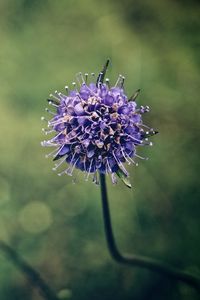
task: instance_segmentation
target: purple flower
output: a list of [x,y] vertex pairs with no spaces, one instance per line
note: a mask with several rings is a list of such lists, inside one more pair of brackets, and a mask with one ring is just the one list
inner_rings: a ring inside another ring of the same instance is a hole
[[[54,161],[59,160],[53,169],[55,170],[62,165],[68,164],[67,168],[57,175],[65,174],[72,175],[75,168],[85,172],[86,180],[92,172],[93,174],[93,181],[97,183],[98,179],[98,173],[110,174],[113,183],[117,183],[116,175],[122,179],[126,185],[130,187],[128,179],[129,174],[123,164],[136,164],[134,159],[137,157],[142,158],[135,153],[138,146],[153,145],[148,141],[148,137],[156,133],[154,130],[143,124],[142,119],[142,114],[149,111],[149,107],[138,107],[135,100],[139,92],[139,89],[129,100],[125,93],[124,88],[124,78],[120,74],[114,87],[110,87],[109,80],[107,78],[103,84],[104,78],[109,61],[108,60],[102,72],[98,76],[97,81],[88,83],[88,73],[83,76],[80,72],[77,77],[77,83],[73,83],[73,89],[69,91],[68,87],[66,87],[67,95],[56,92],[48,100],[49,104],[55,108],[55,112],[45,109],[52,115],[51,119],[47,121],[48,129],[43,129],[46,135],[54,133],[54,136],[42,142],[42,146],[55,147],[54,151],[45,156],[53,156]],[[92,77],[94,80],[94,73]]]

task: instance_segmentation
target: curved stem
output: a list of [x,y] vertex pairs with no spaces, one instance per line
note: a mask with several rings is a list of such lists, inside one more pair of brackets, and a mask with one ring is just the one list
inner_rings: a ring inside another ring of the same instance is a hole
[[130,256],[121,254],[117,247],[113,233],[109,206],[107,194],[106,182],[104,174],[100,174],[101,194],[102,199],[103,217],[104,222],[105,232],[108,248],[113,259],[119,263],[125,264],[127,265],[140,267],[145,268],[151,271],[158,272],[170,278],[181,281],[195,288],[200,292],[200,278],[189,273],[181,271],[166,264],[162,262],[146,257],[138,255],[134,255]]
[[49,300],[60,300],[47,284],[41,277],[39,273],[20,257],[18,253],[3,241],[0,241],[0,250],[4,252],[7,256],[15,265],[19,270],[23,272],[31,284],[37,288],[44,299]]

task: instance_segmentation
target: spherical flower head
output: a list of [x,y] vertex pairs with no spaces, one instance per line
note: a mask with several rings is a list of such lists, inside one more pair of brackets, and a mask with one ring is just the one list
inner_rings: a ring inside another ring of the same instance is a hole
[[135,100],[139,92],[139,90],[129,99],[124,90],[124,78],[120,74],[115,85],[111,87],[108,79],[103,83],[109,60],[108,60],[103,69],[99,74],[96,80],[94,80],[94,74],[91,75],[92,80],[88,83],[88,73],[83,76],[80,72],[77,77],[77,83],[72,83],[73,87],[70,91],[66,86],[67,94],[63,94],[56,91],[54,95],[50,95],[52,99],[48,99],[49,104],[55,108],[55,112],[46,109],[53,117],[49,120],[43,119],[47,121],[48,129],[42,129],[47,134],[55,134],[50,139],[42,142],[42,146],[55,147],[54,151],[45,156],[53,156],[54,161],[58,161],[53,169],[55,170],[62,165],[69,164],[59,175],[65,174],[72,175],[75,168],[84,172],[86,181],[92,173],[93,175],[93,182],[98,183],[98,173],[110,174],[113,183],[117,183],[117,175],[129,188],[131,186],[128,180],[129,175],[124,164],[137,164],[134,159],[137,157],[142,158],[135,153],[138,146],[151,145],[152,143],[148,141],[148,137],[158,132],[156,132],[143,124],[141,115],[149,111],[149,107],[138,107]]

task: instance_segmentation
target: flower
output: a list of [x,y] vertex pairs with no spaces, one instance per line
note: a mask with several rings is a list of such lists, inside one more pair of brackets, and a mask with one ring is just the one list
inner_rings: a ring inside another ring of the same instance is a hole
[[77,77],[77,83],[72,83],[73,87],[71,90],[66,86],[67,95],[62,93],[55,92],[48,101],[50,105],[54,107],[57,111],[53,112],[47,108],[46,109],[52,116],[51,120],[42,119],[47,121],[48,129],[43,129],[46,135],[54,133],[54,136],[49,139],[42,142],[42,146],[55,147],[54,151],[45,156],[47,157],[52,156],[54,161],[60,160],[52,170],[55,170],[67,161],[68,167],[63,170],[59,175],[65,174],[72,175],[75,168],[85,172],[85,178],[88,179],[91,173],[93,173],[93,181],[98,183],[98,173],[110,174],[113,183],[117,183],[117,176],[121,178],[127,186],[131,187],[130,182],[128,180],[129,175],[123,163],[132,164],[137,164],[134,159],[137,157],[141,158],[136,152],[137,146],[152,145],[148,140],[149,136],[153,135],[157,132],[142,123],[142,115],[150,110],[148,106],[142,106],[138,107],[135,101],[139,91],[139,89],[132,97],[128,98],[124,90],[124,78],[120,74],[114,87],[110,87],[109,79],[104,80],[109,61],[108,59],[102,71],[94,82],[94,74],[92,73],[92,81],[88,83],[88,73],[83,76],[80,72]]

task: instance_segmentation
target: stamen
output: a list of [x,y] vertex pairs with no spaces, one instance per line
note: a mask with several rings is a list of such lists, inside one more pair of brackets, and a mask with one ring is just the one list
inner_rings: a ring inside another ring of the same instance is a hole
[[98,96],[97,93],[96,95],[94,91],[89,88],[89,86],[84,83],[85,87],[87,88],[90,93],[91,94],[97,98],[98,100]]
[[84,172],[86,173],[87,172],[86,167],[86,158],[85,156],[83,161],[84,167]]
[[111,174],[112,172],[112,170],[109,163],[108,159],[106,159],[107,165],[108,165],[108,169],[110,172]]
[[59,166],[63,163],[64,163],[66,159],[66,155],[64,158],[59,161],[59,163],[55,164],[55,166],[51,169],[54,171],[56,171]]
[[138,162],[137,164],[128,154],[126,154],[127,156],[134,165],[135,163],[135,166],[138,166]]
[[49,120],[47,120],[43,115],[41,118],[41,121],[44,121],[49,122]]
[[47,99],[47,100],[49,104],[50,105],[56,107],[56,108],[59,107],[58,103],[57,105],[55,101],[51,99]]
[[62,171],[62,172],[57,174],[58,176],[62,176],[65,172],[66,171]]
[[[56,153],[56,154],[60,151],[60,147],[59,147],[55,149],[51,152],[50,153],[45,155],[45,158],[49,158],[51,156]],[[56,156],[56,155],[55,154],[55,156]]]
[[[72,176],[73,168],[74,170],[73,166],[75,166],[75,165],[77,162],[79,158],[75,161],[75,164],[72,166],[70,166],[65,170],[60,173],[58,173],[58,176],[62,176],[64,174],[68,174],[66,175]],[[73,160],[76,153],[74,153],[70,162],[70,164],[71,164]],[[66,157],[65,158],[66,160]]]
[[93,158],[90,163],[89,169],[87,175],[85,179],[85,181],[88,181],[88,179],[90,175],[90,171],[92,166],[93,160]]
[[54,93],[58,96],[59,100],[61,99],[61,93],[56,90]]
[[151,127],[150,131],[146,131],[145,133],[143,129],[143,132],[144,137],[148,138],[149,137],[154,135],[158,133],[158,131],[154,131],[153,127],[152,129]]
[[121,168],[124,173],[128,176],[128,172],[127,171],[121,162],[121,161],[118,160],[113,150],[112,153],[116,161]]
[[66,174],[70,176],[72,175],[71,170],[73,166],[71,166],[71,165],[76,154],[75,152],[72,156],[71,160],[69,164],[70,165],[65,171]]
[[93,177],[93,181],[92,179],[93,183],[95,183],[97,185],[99,185],[98,173],[96,172],[95,172]]
[[41,142],[42,147],[43,146],[50,147],[58,146],[60,144],[58,143],[52,143],[51,141],[47,141],[45,140]]
[[[71,168],[71,171],[69,170],[67,168],[66,172],[69,176],[72,176],[74,168],[75,168],[76,164],[79,159],[79,156]],[[68,170],[68,173],[67,171]]]
[[115,87],[117,87],[118,86],[121,80],[122,76],[121,73],[118,77],[117,82],[116,80]]
[[146,157],[143,157],[139,155],[138,156],[135,152],[135,156],[143,160],[148,160],[150,158]]
[[[76,73],[76,79],[80,87],[82,86],[82,83],[84,83],[84,80],[81,72],[80,71],[77,75]],[[81,81],[82,81],[82,82],[81,83]]]
[[54,129],[50,130],[43,128],[42,127],[42,132],[46,135],[50,134],[51,133],[56,131]]
[[77,90],[77,87],[76,82],[72,82],[73,88]]
[[53,142],[62,134],[63,134],[63,131],[60,132],[55,136],[51,139],[48,141]]
[[150,130],[152,128],[148,126],[142,123],[143,124],[139,124],[140,127],[142,127],[146,128]]
[[148,139],[146,139],[143,141],[143,145],[146,146],[153,146],[153,143],[148,141]]
[[61,99],[64,99],[62,98],[66,99],[66,95],[60,92],[58,93]]
[[54,120],[54,119],[49,121],[48,123],[48,127],[53,126],[54,126],[64,123],[64,117],[62,117],[56,120]]
[[139,140],[134,137],[130,136],[132,135],[127,134],[126,135],[134,140],[140,144],[143,144],[143,141]]
[[69,93],[69,88],[66,84],[65,89],[67,93],[68,95]]
[[147,106],[143,107],[145,106],[141,106],[139,110],[141,114],[149,112],[150,110],[149,106]]
[[65,121],[64,117],[61,117],[61,118],[55,121],[54,120],[50,121],[48,121],[48,126],[51,127],[49,126],[54,126],[64,123]]
[[62,176],[64,174],[68,174],[66,172],[67,170],[65,168],[65,170],[57,174],[58,176]]
[[128,164],[129,166],[131,163],[127,158],[124,152],[122,147],[120,148],[122,153],[122,154],[124,158]]
[[110,82],[109,78],[106,78],[105,81],[109,89],[110,89]]
[[112,173],[111,175],[111,179],[113,184],[117,184],[117,178],[115,174],[116,173]]
[[88,73],[83,74],[85,75],[85,81],[87,85],[88,76]]
[[45,108],[45,111],[55,116],[57,114],[53,112],[47,108]]
[[[50,94],[49,96],[55,99],[60,102],[60,97],[55,96],[54,94]],[[57,92],[56,90],[55,93]]]

